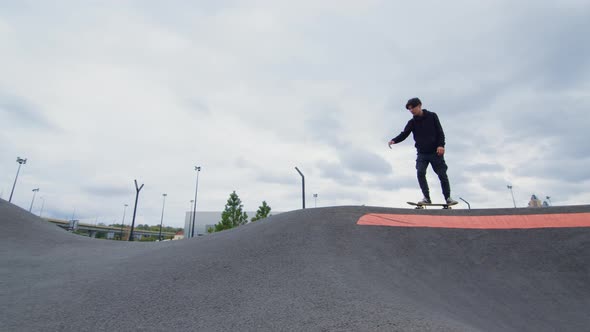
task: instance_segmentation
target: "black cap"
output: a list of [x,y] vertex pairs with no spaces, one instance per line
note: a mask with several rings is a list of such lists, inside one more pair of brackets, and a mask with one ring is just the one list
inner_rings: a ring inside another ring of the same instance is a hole
[[408,110],[422,104],[419,98],[416,97],[414,98],[409,99],[407,103],[406,104],[406,109],[408,109]]

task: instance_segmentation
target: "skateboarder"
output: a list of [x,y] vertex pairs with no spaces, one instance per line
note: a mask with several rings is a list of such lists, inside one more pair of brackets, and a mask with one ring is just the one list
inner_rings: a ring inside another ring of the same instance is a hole
[[451,197],[451,192],[449,180],[447,174],[447,166],[444,159],[445,147],[445,136],[437,114],[422,108],[422,104],[419,98],[413,98],[407,101],[406,108],[413,114],[413,118],[409,120],[403,131],[389,142],[389,146],[402,142],[412,133],[414,138],[417,151],[416,167],[418,181],[424,197],[418,204],[430,204],[431,202],[428,184],[426,177],[426,171],[429,164],[431,164],[433,169],[440,179],[443,194],[448,205],[458,204]]

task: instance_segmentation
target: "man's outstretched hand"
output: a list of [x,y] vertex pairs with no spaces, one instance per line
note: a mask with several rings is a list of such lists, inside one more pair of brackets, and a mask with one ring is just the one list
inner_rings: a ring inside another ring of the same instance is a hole
[[445,149],[444,147],[438,147],[437,150],[437,155],[442,156],[444,155]]
[[396,144],[395,141],[391,140],[392,141],[389,141],[388,145],[391,150],[391,145]]

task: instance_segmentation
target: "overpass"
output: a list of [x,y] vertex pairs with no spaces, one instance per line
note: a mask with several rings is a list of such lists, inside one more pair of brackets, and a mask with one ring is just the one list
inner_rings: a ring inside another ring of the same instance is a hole
[[[64,229],[70,231],[74,231],[79,234],[85,234],[90,237],[95,238],[98,233],[105,233],[107,239],[120,239],[124,236],[128,237],[129,235],[130,227],[124,227],[124,228],[112,226],[103,226],[90,224],[80,223],[76,220],[70,221],[52,218],[41,218],[51,223],[55,224]],[[140,240],[144,237],[150,237],[158,239],[159,231],[153,231],[141,230],[136,228],[134,231],[134,240]],[[172,232],[163,232],[161,233],[163,238],[171,238],[176,234]]]

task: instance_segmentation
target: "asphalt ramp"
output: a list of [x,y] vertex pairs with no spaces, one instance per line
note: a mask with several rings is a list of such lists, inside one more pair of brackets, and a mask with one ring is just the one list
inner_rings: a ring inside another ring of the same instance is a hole
[[301,210],[284,213],[239,228],[189,240],[154,243],[121,242],[86,238],[69,233],[1,200],[0,201],[0,330],[13,331],[165,331],[546,331],[590,331],[590,228],[587,224],[590,206],[556,207],[537,209],[435,210],[392,209],[375,207],[333,207]]

